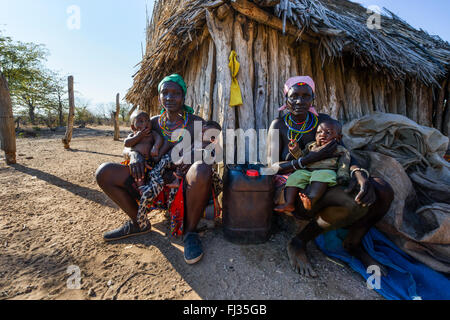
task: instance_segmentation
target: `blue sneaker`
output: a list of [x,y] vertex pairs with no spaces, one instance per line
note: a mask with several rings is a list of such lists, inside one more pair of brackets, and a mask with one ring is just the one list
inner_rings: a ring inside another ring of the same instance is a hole
[[197,233],[189,232],[184,237],[184,258],[187,264],[194,264],[200,260],[203,256],[203,252],[201,242]]

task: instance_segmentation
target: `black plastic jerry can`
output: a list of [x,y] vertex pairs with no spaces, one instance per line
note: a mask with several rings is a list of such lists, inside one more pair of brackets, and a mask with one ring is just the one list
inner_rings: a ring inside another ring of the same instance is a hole
[[227,240],[234,243],[243,244],[257,244],[266,242],[270,236],[273,210],[274,206],[274,196],[273,175],[261,175],[261,171],[262,165],[227,165],[224,172],[223,207],[223,223],[224,235]]

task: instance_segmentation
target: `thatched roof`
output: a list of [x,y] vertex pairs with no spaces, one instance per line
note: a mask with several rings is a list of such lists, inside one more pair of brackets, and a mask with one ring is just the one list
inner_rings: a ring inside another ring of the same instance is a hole
[[382,15],[382,30],[370,30],[367,26],[368,10],[358,4],[345,0],[257,0],[251,1],[239,0],[156,0],[152,17],[147,28],[147,49],[139,70],[134,76],[134,84],[126,96],[127,100],[133,104],[142,105],[144,97],[154,95],[158,81],[169,73],[178,71],[198,44],[208,35],[206,28],[206,10],[214,10],[225,3],[234,8],[242,2],[258,7],[283,23],[283,30],[292,35],[294,30],[297,39],[312,42],[318,45],[322,60],[341,57],[345,54],[350,53],[360,65],[385,74],[391,79],[400,80],[407,78],[416,78],[428,85],[438,85],[440,80],[447,75],[450,63],[450,45],[436,36],[431,36],[424,31],[415,29],[385,8]]

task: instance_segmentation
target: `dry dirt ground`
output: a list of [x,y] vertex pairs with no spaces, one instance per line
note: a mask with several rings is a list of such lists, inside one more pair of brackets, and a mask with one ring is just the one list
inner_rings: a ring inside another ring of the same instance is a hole
[[[311,242],[310,249],[313,265],[320,275],[317,279],[310,279],[294,273],[289,264],[285,247],[293,230],[279,227],[266,244],[243,246],[229,243],[224,238],[220,222],[202,233],[205,256],[197,265],[189,266],[184,262],[182,241],[168,236],[168,223],[163,211],[153,212],[151,219],[154,231],[145,235],[108,244],[102,240],[103,232],[117,227],[126,221],[126,216],[96,185],[94,174],[98,166],[105,162],[121,162],[122,142],[113,141],[111,128],[94,127],[75,130],[70,151],[64,151],[61,141],[64,131],[53,132],[42,130],[37,138],[17,138],[17,165],[6,166],[2,152],[0,161],[0,299],[154,299],[161,300],[204,299],[208,300],[229,299],[285,299],[292,300],[315,299],[383,299],[379,294],[368,289],[362,277],[348,267],[329,259]],[[80,271],[81,289],[72,289],[77,285],[76,273],[70,274],[71,265]],[[126,137],[127,129],[122,127],[121,137]]]

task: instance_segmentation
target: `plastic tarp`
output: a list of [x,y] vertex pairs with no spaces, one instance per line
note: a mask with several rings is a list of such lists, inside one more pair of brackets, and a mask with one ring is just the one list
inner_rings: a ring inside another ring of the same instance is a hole
[[437,271],[450,274],[450,165],[443,158],[447,150],[449,140],[438,131],[432,128],[422,126],[407,118],[400,115],[381,113],[376,113],[353,121],[345,125],[343,129],[345,144],[362,166],[367,167],[372,175],[385,179],[393,187],[395,195],[394,200],[389,211],[376,227],[402,250],[424,264]]

